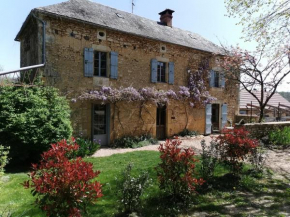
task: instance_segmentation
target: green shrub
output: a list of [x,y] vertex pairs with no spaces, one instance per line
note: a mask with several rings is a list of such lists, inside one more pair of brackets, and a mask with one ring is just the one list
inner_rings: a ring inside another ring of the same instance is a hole
[[6,149],[4,146],[0,145],[0,178],[3,175],[5,170],[4,171],[4,167],[8,164],[9,160],[8,156],[10,147],[6,147]]
[[205,181],[208,181],[213,178],[215,170],[219,160],[218,158],[219,154],[217,147],[217,143],[213,140],[210,142],[210,146],[206,146],[205,140],[202,140],[201,143],[202,150],[201,157],[201,170],[200,168],[201,175]]
[[143,135],[139,137],[137,136],[125,136],[121,138],[115,140],[113,144],[111,145],[115,148],[137,148],[145,146],[152,144],[155,144],[159,141],[155,139],[150,135]]
[[27,161],[29,158],[29,162],[38,160],[42,152],[48,150],[49,144],[54,143],[63,139],[71,137],[72,129],[70,119],[70,110],[67,100],[63,97],[59,96],[57,89],[50,87],[10,87],[0,87],[0,143],[6,147],[10,146],[10,156],[13,163]]
[[260,145],[255,149],[253,151],[252,155],[250,155],[249,160],[250,161],[253,168],[253,170],[252,171],[256,174],[262,174],[263,171],[266,163],[267,157],[267,156],[264,149],[264,144],[260,142]]
[[79,149],[74,152],[74,157],[81,157],[90,156],[94,154],[100,147],[100,144],[94,141],[92,141],[89,139],[87,139],[79,137],[80,138],[76,138],[75,141],[79,146]]
[[183,136],[181,137],[188,136],[197,136],[198,134],[198,132],[196,131],[191,131],[187,129],[185,129],[179,133],[178,136]]
[[285,146],[290,145],[290,127],[285,127],[281,130],[282,129],[278,129],[274,131],[270,132],[269,138],[270,142],[271,143],[278,146]]
[[141,197],[144,191],[149,185],[150,181],[149,180],[149,173],[147,172],[142,172],[139,176],[135,177],[131,175],[132,171],[133,165],[131,162],[126,168],[123,173],[123,176],[121,182],[120,180],[120,184],[118,192],[120,195],[121,201],[125,209],[126,214],[127,213],[131,213],[139,210],[137,209],[141,207],[141,201],[140,197]]

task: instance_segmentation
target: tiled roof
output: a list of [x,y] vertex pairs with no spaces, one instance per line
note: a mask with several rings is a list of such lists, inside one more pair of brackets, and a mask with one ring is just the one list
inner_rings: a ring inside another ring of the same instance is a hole
[[[243,89],[240,93],[240,109],[242,109],[246,108],[246,105],[251,103],[256,106],[260,106],[259,105],[257,101],[251,94],[244,90]],[[273,106],[278,107],[279,103],[290,107],[290,102],[288,101],[278,93],[275,93],[269,101],[268,104],[269,105]],[[258,91],[254,91],[255,95],[260,97],[260,92]],[[265,92],[265,95],[267,95],[267,92]]]
[[[67,18],[89,23],[103,27],[119,31],[144,37],[152,39],[193,48],[199,50],[215,53],[222,53],[221,48],[213,43],[205,39],[199,35],[191,32],[174,27],[173,28],[159,24],[158,22],[142,17],[106,6],[87,0],[70,0],[65,2],[35,9],[33,10],[44,13],[51,14]],[[17,39],[20,33],[19,33],[16,38]]]

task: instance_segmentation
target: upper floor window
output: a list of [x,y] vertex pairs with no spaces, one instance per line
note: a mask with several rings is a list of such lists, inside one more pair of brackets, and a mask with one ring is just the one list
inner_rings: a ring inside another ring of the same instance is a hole
[[94,60],[94,76],[106,77],[107,75],[107,54],[108,53],[104,52],[95,51]]
[[109,53],[106,52],[96,51],[92,48],[84,48],[84,76],[87,77],[92,77],[96,76],[101,77],[109,77],[112,79],[118,79],[118,53],[113,51]]
[[166,63],[160,62],[158,62],[157,65],[157,82],[166,82],[165,75],[166,77]]
[[225,81],[224,74],[221,72],[216,72],[218,71],[211,70],[210,73],[210,87],[214,87],[218,88],[223,87],[221,88],[225,87]]
[[220,73],[216,72],[214,72],[214,86],[212,87],[220,87]]
[[[169,63],[159,61],[156,59],[151,59],[151,82],[153,83],[160,82],[164,83],[168,82],[170,84],[174,84],[174,72],[175,64],[172,62],[167,62]],[[168,70],[167,68],[168,66]]]

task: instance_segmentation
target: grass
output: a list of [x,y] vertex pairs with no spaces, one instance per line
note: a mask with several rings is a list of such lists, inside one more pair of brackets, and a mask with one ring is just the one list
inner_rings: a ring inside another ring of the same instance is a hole
[[[122,207],[116,194],[116,186],[117,182],[116,177],[120,177],[120,175],[130,161],[134,164],[133,173],[137,174],[144,170],[149,171],[150,177],[154,180],[153,185],[148,188],[144,193],[142,200],[144,205],[141,209],[141,216],[172,216],[177,215],[184,216],[193,215],[198,216],[205,212],[212,216],[248,216],[250,213],[256,216],[289,216],[290,192],[286,181],[272,179],[272,173],[267,173],[262,177],[256,178],[249,172],[250,166],[245,166],[240,182],[234,182],[226,175],[229,171],[227,167],[223,165],[219,165],[216,171],[215,177],[211,184],[211,188],[207,189],[198,189],[199,194],[194,197],[194,205],[186,211],[181,211],[167,203],[166,205],[158,186],[155,168],[159,162],[159,153],[151,151],[137,151],[130,153],[113,155],[113,156],[101,158],[86,158],[86,161],[94,163],[94,169],[102,171],[98,179],[103,185],[103,192],[104,196],[94,205],[89,207],[89,216],[100,216],[105,217],[118,215],[121,211]],[[0,184],[0,217],[6,216],[2,213],[4,210],[13,212],[13,216],[34,216],[32,217],[46,216],[43,212],[33,205],[34,199],[29,190],[24,189],[20,184],[27,179],[26,172],[18,172],[8,173],[4,176],[10,176],[9,180]],[[198,170],[200,165],[196,165]]]

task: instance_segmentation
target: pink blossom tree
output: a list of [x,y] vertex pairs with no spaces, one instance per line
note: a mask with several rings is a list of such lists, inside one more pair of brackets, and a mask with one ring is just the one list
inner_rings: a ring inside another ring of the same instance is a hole
[[270,55],[279,51],[281,46],[289,45],[290,41],[290,27],[289,23],[290,19],[290,0],[224,0],[227,11],[227,16],[235,18],[239,18],[239,23],[243,28],[243,37],[241,37],[247,41],[255,40],[260,46],[267,46],[266,52]]
[[223,59],[221,66],[224,70],[226,78],[234,81],[238,83],[242,89],[246,90],[249,93],[258,101],[259,105],[259,122],[262,122],[264,116],[264,112],[265,108],[269,101],[276,91],[278,87],[286,76],[290,73],[290,60],[289,47],[282,48],[274,54],[270,56],[266,55],[264,50],[265,46],[261,46],[263,47],[257,51],[253,52],[249,52],[238,47],[232,47],[228,49],[224,49],[226,54]]

